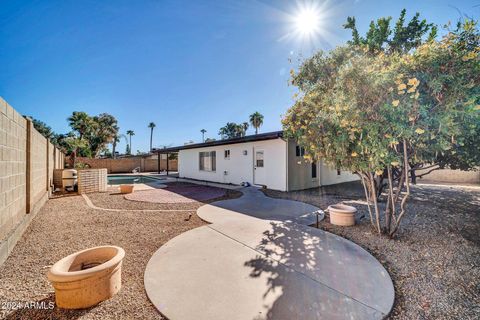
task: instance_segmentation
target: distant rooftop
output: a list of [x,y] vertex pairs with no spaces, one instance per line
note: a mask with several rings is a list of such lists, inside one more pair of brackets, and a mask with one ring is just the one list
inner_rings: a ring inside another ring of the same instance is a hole
[[283,137],[283,131],[276,131],[272,132],[263,133],[228,139],[211,141],[207,142],[190,144],[175,147],[163,148],[155,148],[151,151],[154,153],[164,153],[177,152],[181,150],[209,147],[224,145],[243,143],[256,141],[269,140],[275,139]]

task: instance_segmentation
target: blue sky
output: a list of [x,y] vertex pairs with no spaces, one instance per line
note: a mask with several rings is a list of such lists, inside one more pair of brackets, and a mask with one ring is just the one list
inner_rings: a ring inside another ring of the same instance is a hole
[[[0,95],[22,114],[30,115],[47,123],[57,132],[69,131],[66,119],[73,111],[85,111],[91,114],[111,113],[118,119],[121,131],[134,130],[136,134],[132,139],[133,150],[147,150],[149,142],[148,122],[153,121],[157,124],[154,136],[154,145],[178,145],[190,140],[201,141],[200,129],[206,128],[208,137],[217,137],[218,129],[228,121],[239,122],[247,121],[249,114],[258,111],[266,116],[261,132],[281,130],[280,117],[292,103],[293,88],[288,86],[289,70],[293,67],[288,58],[308,57],[316,49],[328,49],[349,39],[350,33],[341,27],[348,16],[355,16],[360,30],[364,34],[371,19],[386,16],[398,17],[400,10],[405,7],[410,16],[418,10],[428,21],[443,24],[450,20],[454,23],[463,13],[478,19],[480,12],[480,0],[462,1],[421,0],[411,1],[369,1],[363,0],[321,1],[321,31],[312,42],[294,35],[291,19],[298,9],[296,1],[232,1],[139,0],[135,1],[111,0],[14,1],[0,0]],[[119,150],[123,151],[126,146],[122,143]]]

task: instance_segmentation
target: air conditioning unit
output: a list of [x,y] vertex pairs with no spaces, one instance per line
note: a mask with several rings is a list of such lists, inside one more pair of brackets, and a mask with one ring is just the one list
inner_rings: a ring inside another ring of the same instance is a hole
[[73,169],[64,169],[62,173],[63,186],[64,190],[68,188],[72,190],[74,189],[76,184],[77,184],[77,170]]

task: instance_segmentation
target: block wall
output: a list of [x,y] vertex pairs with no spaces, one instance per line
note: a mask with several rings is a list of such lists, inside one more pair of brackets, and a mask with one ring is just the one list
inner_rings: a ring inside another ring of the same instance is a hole
[[1,155],[0,168],[0,241],[6,237],[25,213],[26,211],[26,175],[25,171],[26,167],[26,130],[27,122],[24,118],[2,99],[0,97],[1,124],[0,122],[0,151]]
[[[108,159],[101,159],[77,157],[76,160],[77,164],[79,162],[87,164],[90,168],[99,169],[104,168],[108,170],[108,173],[131,173],[133,169],[140,168],[141,172],[158,172],[158,159],[156,158],[153,159],[149,157],[135,156],[126,158]],[[177,160],[169,160],[169,171],[178,171],[178,164]],[[161,159],[160,170],[166,170],[167,166],[166,159]]]
[[37,212],[48,199],[49,191],[51,193],[50,182],[53,178],[53,169],[63,168],[64,155],[34,129],[31,121],[26,119],[4,100],[0,96],[0,265],[4,262]]
[[[47,145],[48,141],[38,132],[33,127],[31,133],[30,156],[30,204],[30,208],[33,208],[36,203],[43,197],[48,190],[47,167],[47,160],[48,156],[47,149]],[[32,125],[30,121],[27,125]]]
[[80,194],[96,192],[107,192],[107,169],[83,169],[78,171],[77,175],[78,179],[77,181],[78,185],[78,191]]

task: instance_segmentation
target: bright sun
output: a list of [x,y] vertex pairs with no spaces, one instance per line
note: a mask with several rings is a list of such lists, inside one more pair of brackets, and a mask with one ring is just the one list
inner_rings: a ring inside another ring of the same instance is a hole
[[319,31],[320,19],[320,15],[318,11],[313,8],[303,8],[295,15],[295,23],[296,31],[303,36],[311,36]]

